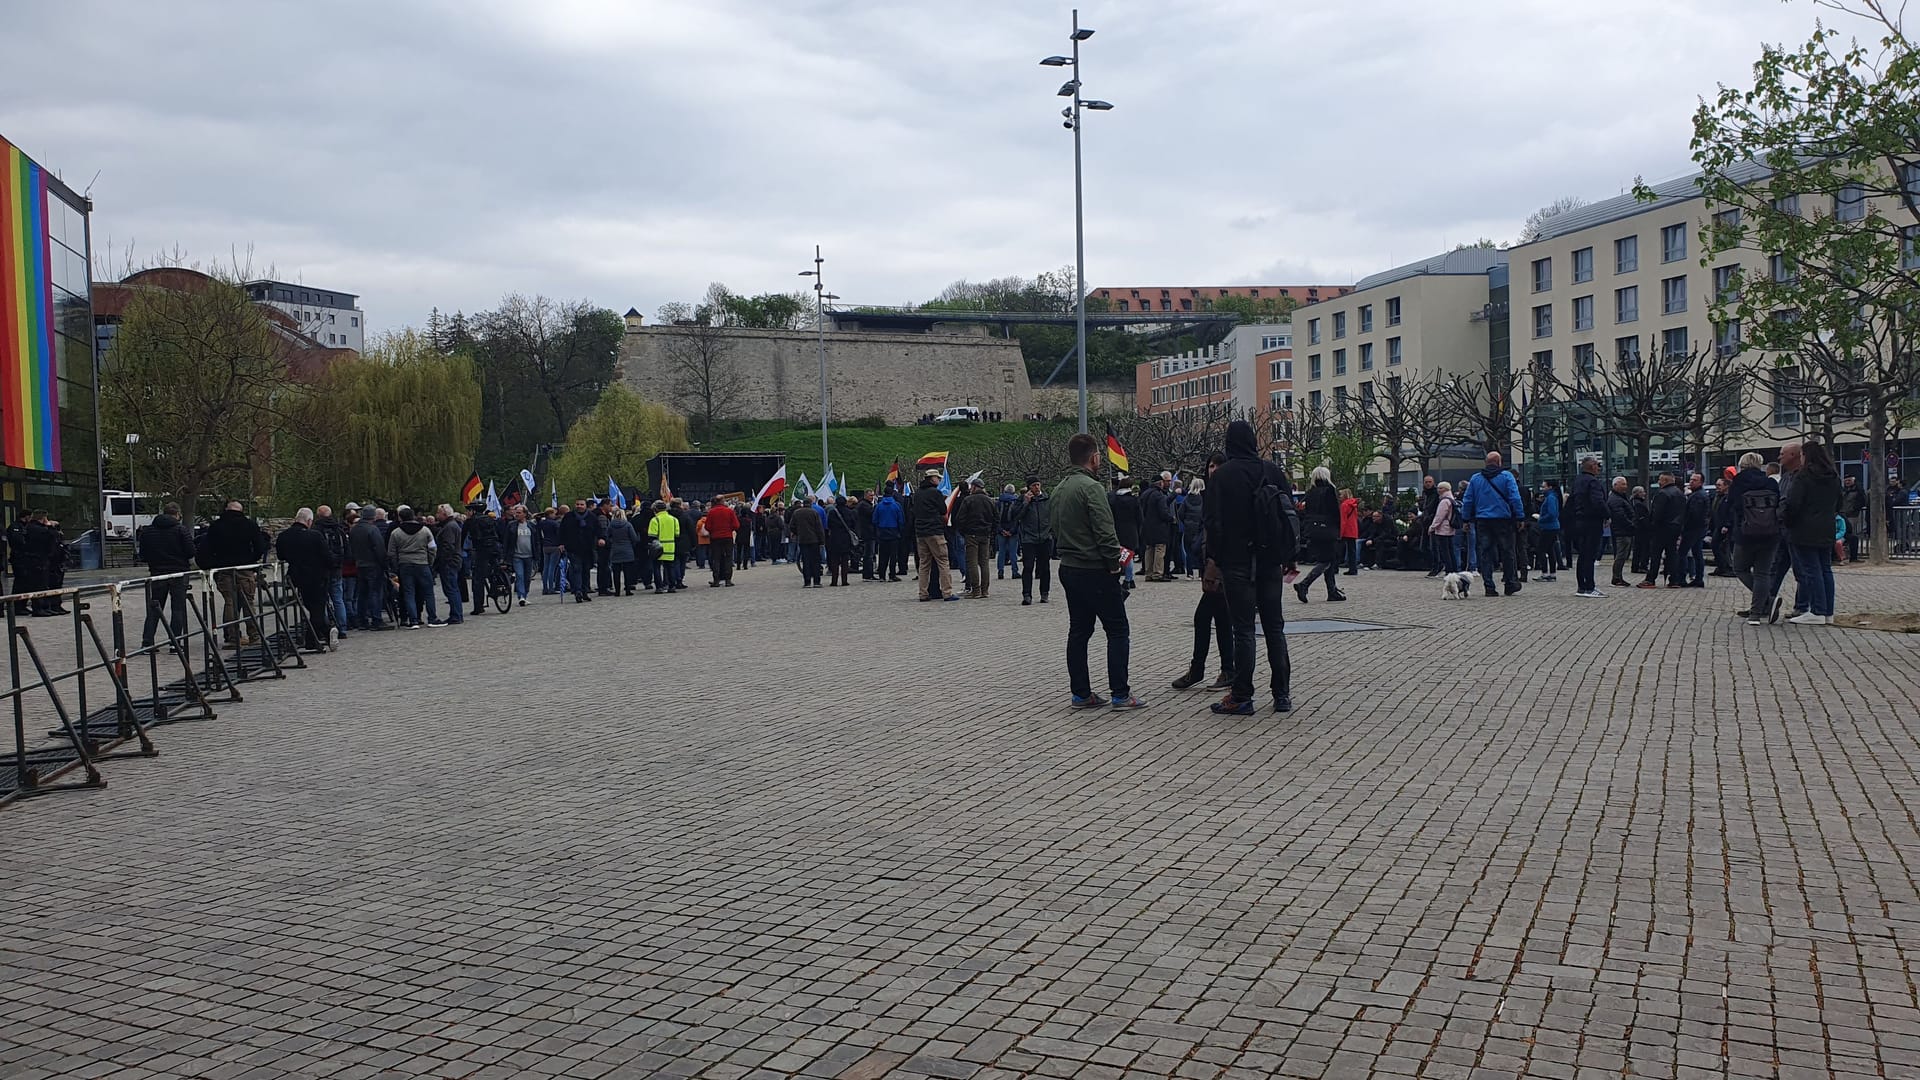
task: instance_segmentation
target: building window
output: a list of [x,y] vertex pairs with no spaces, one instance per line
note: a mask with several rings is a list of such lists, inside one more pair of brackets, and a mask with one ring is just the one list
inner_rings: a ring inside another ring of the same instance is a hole
[[1310,391],[1309,398],[1310,407],[1317,412],[1323,409],[1323,391],[1316,389]]
[[1343,411],[1347,408],[1348,402],[1348,391],[1345,385],[1335,387],[1334,392],[1335,406],[1337,410]]
[[1687,356],[1689,352],[1689,335],[1688,328],[1683,326],[1664,330],[1662,344],[1664,358],[1671,360]]
[[1274,391],[1270,394],[1269,401],[1270,409],[1277,411],[1284,411],[1292,408],[1291,391]]
[[1336,378],[1347,374],[1347,355],[1345,349],[1336,349],[1333,353],[1333,373]]
[[1799,371],[1797,367],[1788,366],[1776,369],[1771,382],[1773,405],[1773,425],[1780,427],[1797,427],[1802,421],[1793,390],[1798,381]]
[[1864,219],[1866,207],[1864,190],[1860,184],[1852,183],[1844,186],[1834,197],[1834,217],[1841,221],[1857,221]]
[[1669,315],[1685,312],[1687,307],[1687,278],[1683,275],[1662,280],[1662,299],[1663,313]]
[[1370,333],[1373,329],[1373,310],[1371,305],[1361,305],[1358,310],[1359,316],[1359,333]]
[[1773,199],[1773,205],[1775,210],[1783,215],[1794,217],[1800,216],[1798,195],[1787,195]]
[[329,345],[335,344],[335,334],[330,331],[327,335],[327,341]]
[[1576,250],[1572,254],[1572,270],[1574,283],[1584,283],[1592,280],[1594,272],[1593,251],[1591,247]]
[[1779,284],[1791,284],[1797,280],[1797,271],[1789,258],[1783,255],[1772,255],[1769,260],[1769,272],[1772,281]]
[[1118,299],[1116,302],[1118,312],[1125,313],[1129,311],[1129,301],[1125,299]]
[[1347,330],[1346,312],[1336,312],[1332,317],[1334,340],[1342,339],[1346,336]]
[[1161,311],[1166,312],[1172,310],[1172,301],[1169,299],[1161,299]]
[[1401,337],[1392,337],[1387,340],[1388,366],[1397,366],[1403,362],[1402,341]]
[[1549,291],[1552,287],[1552,266],[1550,257],[1535,260],[1531,263],[1532,279],[1532,291],[1537,292]]
[[1400,325],[1402,317],[1401,299],[1397,297],[1391,297],[1386,300],[1386,325],[1391,326]]
[[1583,377],[1590,377],[1594,375],[1596,367],[1596,348],[1592,342],[1574,346],[1573,353],[1573,360],[1576,371]]
[[1638,261],[1637,256],[1637,236],[1628,236],[1620,238],[1615,241],[1615,249],[1616,273],[1627,273],[1637,270]]
[[1715,329],[1716,353],[1722,357],[1730,357],[1737,354],[1741,348],[1741,327],[1739,319],[1731,319],[1717,324]]
[[1579,331],[1592,330],[1594,318],[1593,295],[1574,298],[1572,305],[1573,331]]
[[1374,366],[1373,359],[1373,343],[1363,343],[1358,346],[1359,354],[1359,362],[1360,370],[1365,371],[1372,370]]
[[1669,263],[1682,260],[1686,257],[1687,246],[1685,224],[1663,227],[1662,232],[1662,250],[1663,262]]
[[1724,266],[1713,269],[1713,286],[1716,303],[1730,303],[1738,299],[1738,266]]
[[1188,312],[1192,311],[1192,300],[1184,298],[1180,302],[1180,307],[1183,312]]
[[1376,402],[1375,384],[1371,382],[1360,384],[1360,395],[1363,408],[1371,408],[1375,406]]
[[1900,166],[1900,172],[1902,188],[1907,199],[1920,203],[1920,163],[1908,163]]
[[1320,354],[1313,354],[1309,356],[1309,380],[1313,381],[1321,379],[1323,374],[1322,365],[1322,358]]
[[1903,229],[1903,242],[1902,267],[1908,269],[1920,269],[1920,225],[1909,225]]
[[1320,320],[1318,318],[1308,319],[1308,328],[1309,344],[1319,344],[1321,341]]
[[1538,338],[1550,337],[1552,333],[1552,304],[1536,305],[1532,310],[1532,317],[1533,337]]
[[1716,212],[1712,218],[1712,233],[1714,250],[1721,251],[1736,247],[1744,236],[1741,226],[1741,214],[1738,208]]
[[1553,369],[1553,355],[1551,350],[1544,350],[1533,353],[1533,363],[1536,371],[1542,374],[1551,376]]
[[1276,360],[1269,363],[1269,375],[1270,381],[1292,381],[1291,361]]
[[1623,371],[1632,371],[1638,366],[1640,358],[1640,343],[1636,335],[1616,338],[1616,366]]
[[1636,322],[1638,317],[1637,286],[1629,286],[1615,290],[1616,298],[1616,323],[1629,323]]

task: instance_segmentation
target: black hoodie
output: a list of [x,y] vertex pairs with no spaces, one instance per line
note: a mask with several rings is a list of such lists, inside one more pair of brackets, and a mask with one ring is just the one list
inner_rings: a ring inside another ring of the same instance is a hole
[[1227,430],[1225,451],[1228,459],[1215,470],[1206,487],[1204,510],[1208,556],[1223,567],[1251,565],[1254,558],[1253,494],[1261,485],[1271,484],[1290,494],[1290,483],[1280,468],[1259,458],[1254,428],[1246,420],[1234,420]]
[[140,552],[151,573],[155,576],[185,572],[193,569],[194,547],[192,540],[177,519],[165,514],[155,515],[149,526],[140,533]]

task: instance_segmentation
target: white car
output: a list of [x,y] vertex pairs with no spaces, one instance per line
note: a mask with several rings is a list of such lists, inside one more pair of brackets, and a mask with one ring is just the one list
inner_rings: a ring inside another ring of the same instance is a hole
[[979,408],[970,406],[959,406],[949,408],[934,418],[934,423],[977,422],[982,421],[982,413]]

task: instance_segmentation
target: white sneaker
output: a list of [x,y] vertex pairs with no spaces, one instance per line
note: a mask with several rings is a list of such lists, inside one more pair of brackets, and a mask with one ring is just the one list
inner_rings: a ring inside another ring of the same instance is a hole
[[1578,591],[1573,595],[1583,598],[1602,598],[1605,594],[1597,590],[1590,591]]
[[326,650],[329,652],[337,651],[339,642],[339,631],[337,627],[330,627],[328,633],[326,644]]
[[1764,619],[1750,618],[1746,621],[1746,625],[1751,626],[1758,626],[1765,625]]
[[1828,617],[1822,616],[1809,612],[1787,619],[1789,623],[1805,625],[1824,625],[1828,623]]

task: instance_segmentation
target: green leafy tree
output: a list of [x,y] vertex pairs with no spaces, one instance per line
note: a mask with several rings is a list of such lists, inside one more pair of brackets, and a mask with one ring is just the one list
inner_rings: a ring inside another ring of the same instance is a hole
[[1366,469],[1379,457],[1375,441],[1367,435],[1351,430],[1333,430],[1325,438],[1323,444],[1324,463],[1328,467],[1334,487],[1359,488]]
[[[1741,249],[1771,260],[1768,273],[1748,275],[1715,298],[1714,318],[1724,324],[1735,319],[1746,345],[1773,355],[1776,365],[1801,369],[1805,384],[1826,390],[1820,411],[1863,420],[1872,460],[1885,463],[1889,436],[1920,380],[1920,350],[1915,317],[1920,311],[1920,94],[1920,51],[1904,28],[1901,8],[1876,0],[1835,0],[1827,6],[1863,21],[1868,42],[1820,24],[1800,47],[1764,46],[1749,88],[1723,87],[1694,114],[1693,158],[1704,173],[1699,189],[1717,212],[1701,238],[1709,254]],[[1870,469],[1869,506],[1885,506],[1886,470]],[[1873,561],[1885,560],[1883,545],[1873,546]]]
[[294,453],[296,481],[287,484],[279,502],[370,497],[388,506],[402,501],[424,506],[451,499],[472,468],[480,436],[481,391],[472,359],[464,353],[443,354],[426,331],[404,330],[376,338],[358,358],[336,361],[317,379],[302,424],[313,436]]
[[151,477],[154,489],[171,495],[193,514],[199,497],[271,489],[270,465],[278,442],[303,437],[296,423],[306,391],[291,375],[289,342],[272,328],[263,308],[253,303],[233,280],[217,277],[198,290],[137,289],[103,363],[100,399],[103,426],[108,430],[140,433],[142,441],[132,448],[143,488]]
[[573,498],[588,492],[604,492],[609,477],[620,483],[625,491],[636,492],[645,484],[647,461],[660,452],[690,450],[686,420],[663,405],[647,400],[621,383],[610,386],[593,409],[578,419],[568,431],[564,448],[554,457],[551,477],[563,497]]
[[1288,321],[1298,304],[1290,297],[1252,297],[1231,295],[1202,300],[1202,306],[1206,310],[1218,313],[1230,313],[1238,315],[1242,324],[1264,324]]

